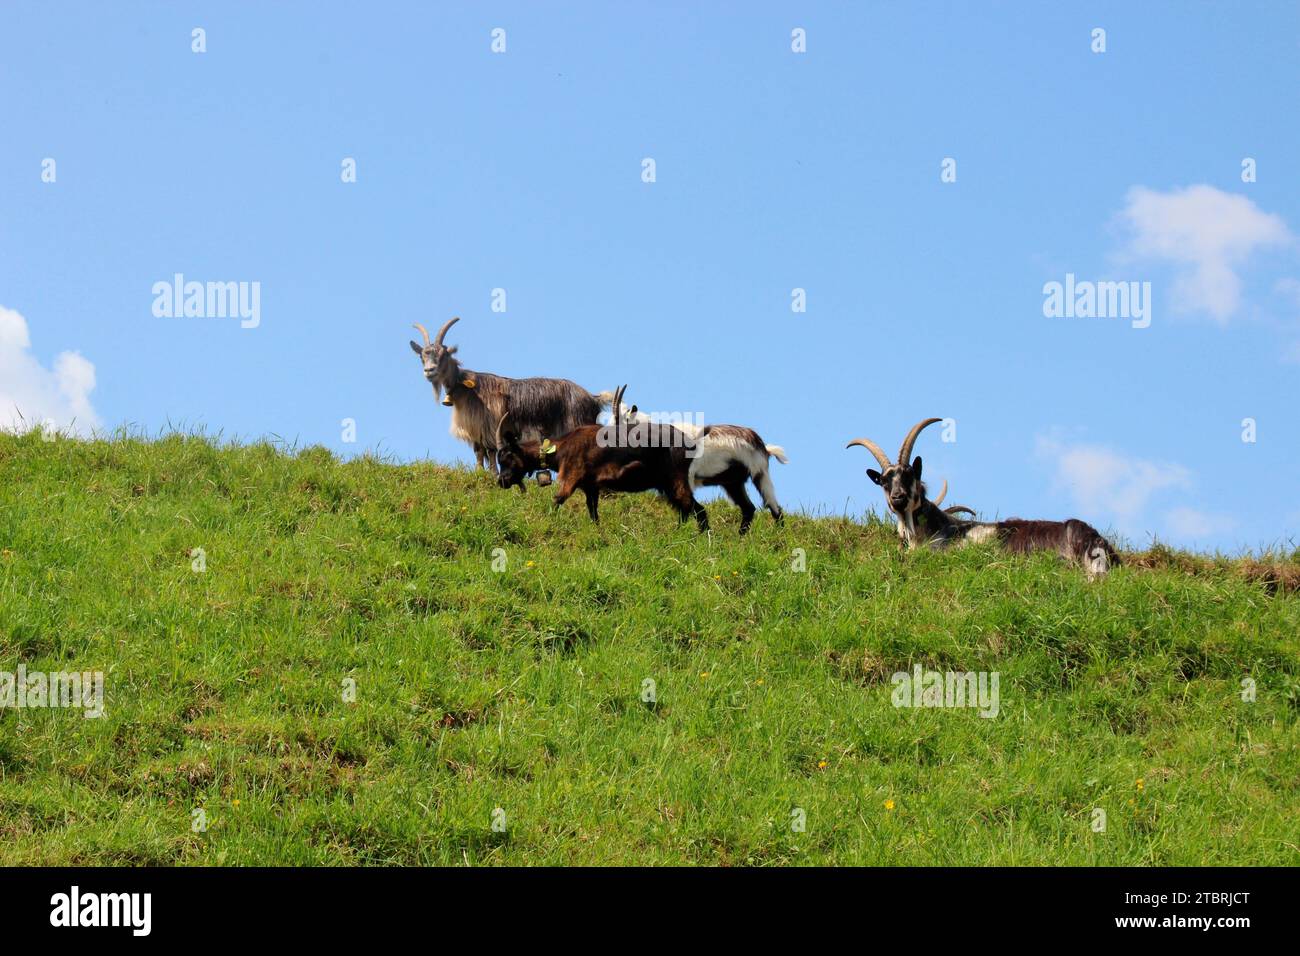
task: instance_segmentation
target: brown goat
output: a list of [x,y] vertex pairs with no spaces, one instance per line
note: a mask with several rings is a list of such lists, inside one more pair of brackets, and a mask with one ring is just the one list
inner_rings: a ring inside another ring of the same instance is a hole
[[[523,492],[525,476],[543,469],[557,470],[557,485],[554,502],[558,510],[577,489],[583,491],[591,520],[599,522],[598,503],[602,491],[633,493],[652,490],[660,494],[678,513],[682,521],[694,515],[701,531],[708,531],[708,514],[693,496],[688,476],[690,462],[686,455],[689,439],[669,425],[639,425],[635,432],[619,428],[619,407],[625,386],[615,393],[613,423],[607,426],[583,425],[556,439],[520,442],[518,434],[509,429],[500,430],[497,445],[498,482],[504,489],[516,484]],[[635,433],[635,441],[627,440]]]

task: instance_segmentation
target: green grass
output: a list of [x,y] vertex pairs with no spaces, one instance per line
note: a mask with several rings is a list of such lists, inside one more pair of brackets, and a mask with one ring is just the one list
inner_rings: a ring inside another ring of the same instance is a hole
[[[902,554],[885,524],[791,517],[779,529],[761,514],[744,541],[729,503],[710,503],[715,533],[701,537],[651,496],[609,498],[595,527],[579,501],[552,515],[550,489],[503,494],[484,475],[429,465],[397,466],[366,458],[342,464],[321,448],[286,454],[266,444],[230,448],[199,437],[44,442],[37,433],[0,436],[0,670],[104,670],[107,714],[96,721],[69,709],[0,709],[0,864],[1294,864],[1300,860],[1300,594],[1243,575],[1232,561],[1154,561],[1155,567],[1124,567],[1096,584],[1049,556],[1017,559],[986,550]],[[1002,712],[992,720],[968,710],[894,708],[890,675],[918,663],[930,669],[999,672]],[[207,832],[191,832],[193,809],[205,809]],[[191,570],[192,548],[205,549],[206,572]],[[1257,700],[1241,700],[1241,680],[1257,681]],[[1094,807],[1107,811],[1105,832],[1091,830]],[[641,701],[644,679],[656,682],[657,703]],[[489,827],[496,807],[505,810],[506,832]],[[356,702],[343,701],[344,679],[356,680]],[[507,570],[493,571],[494,548],[505,549]],[[792,571],[796,547],[806,554],[807,572]],[[791,830],[795,807],[806,813],[806,830]]]

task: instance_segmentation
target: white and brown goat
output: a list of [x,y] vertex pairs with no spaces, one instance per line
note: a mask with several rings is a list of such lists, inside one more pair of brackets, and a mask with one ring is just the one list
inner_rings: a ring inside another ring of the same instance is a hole
[[[693,492],[701,487],[720,487],[741,512],[740,534],[745,534],[749,528],[756,510],[746,491],[746,481],[752,481],[765,507],[776,521],[780,522],[783,515],[770,474],[770,461],[772,457],[783,464],[789,463],[783,447],[765,443],[755,430],[745,426],[726,424],[699,425],[687,422],[672,422],[669,426],[682,434],[687,444],[688,484]],[[653,421],[634,407],[623,411],[631,429]]]

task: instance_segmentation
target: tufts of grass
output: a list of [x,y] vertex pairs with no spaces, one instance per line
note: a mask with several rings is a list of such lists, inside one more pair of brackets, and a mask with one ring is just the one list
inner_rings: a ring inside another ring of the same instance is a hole
[[[595,527],[578,503],[553,514],[550,490],[502,493],[482,473],[366,457],[340,463],[327,449],[227,443],[196,433],[45,442],[36,434],[0,434],[0,671],[103,671],[107,714],[92,720],[70,709],[0,708],[0,864],[1110,864],[1115,865],[1296,864],[1300,798],[1299,564],[1293,554],[1233,561],[1152,548],[1096,584],[1049,556],[1013,557],[990,550],[901,553],[888,524],[790,516],[781,528],[761,517],[743,541],[729,503],[710,503],[715,533],[702,537],[649,496],[609,498]],[[999,712],[894,707],[894,673],[926,670],[998,672]]]

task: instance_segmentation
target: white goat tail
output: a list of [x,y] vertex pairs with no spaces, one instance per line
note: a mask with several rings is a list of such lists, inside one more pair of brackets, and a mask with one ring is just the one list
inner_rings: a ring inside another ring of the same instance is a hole
[[788,460],[784,448],[778,445],[769,444],[764,446],[768,454],[775,458],[782,464],[788,464]]

